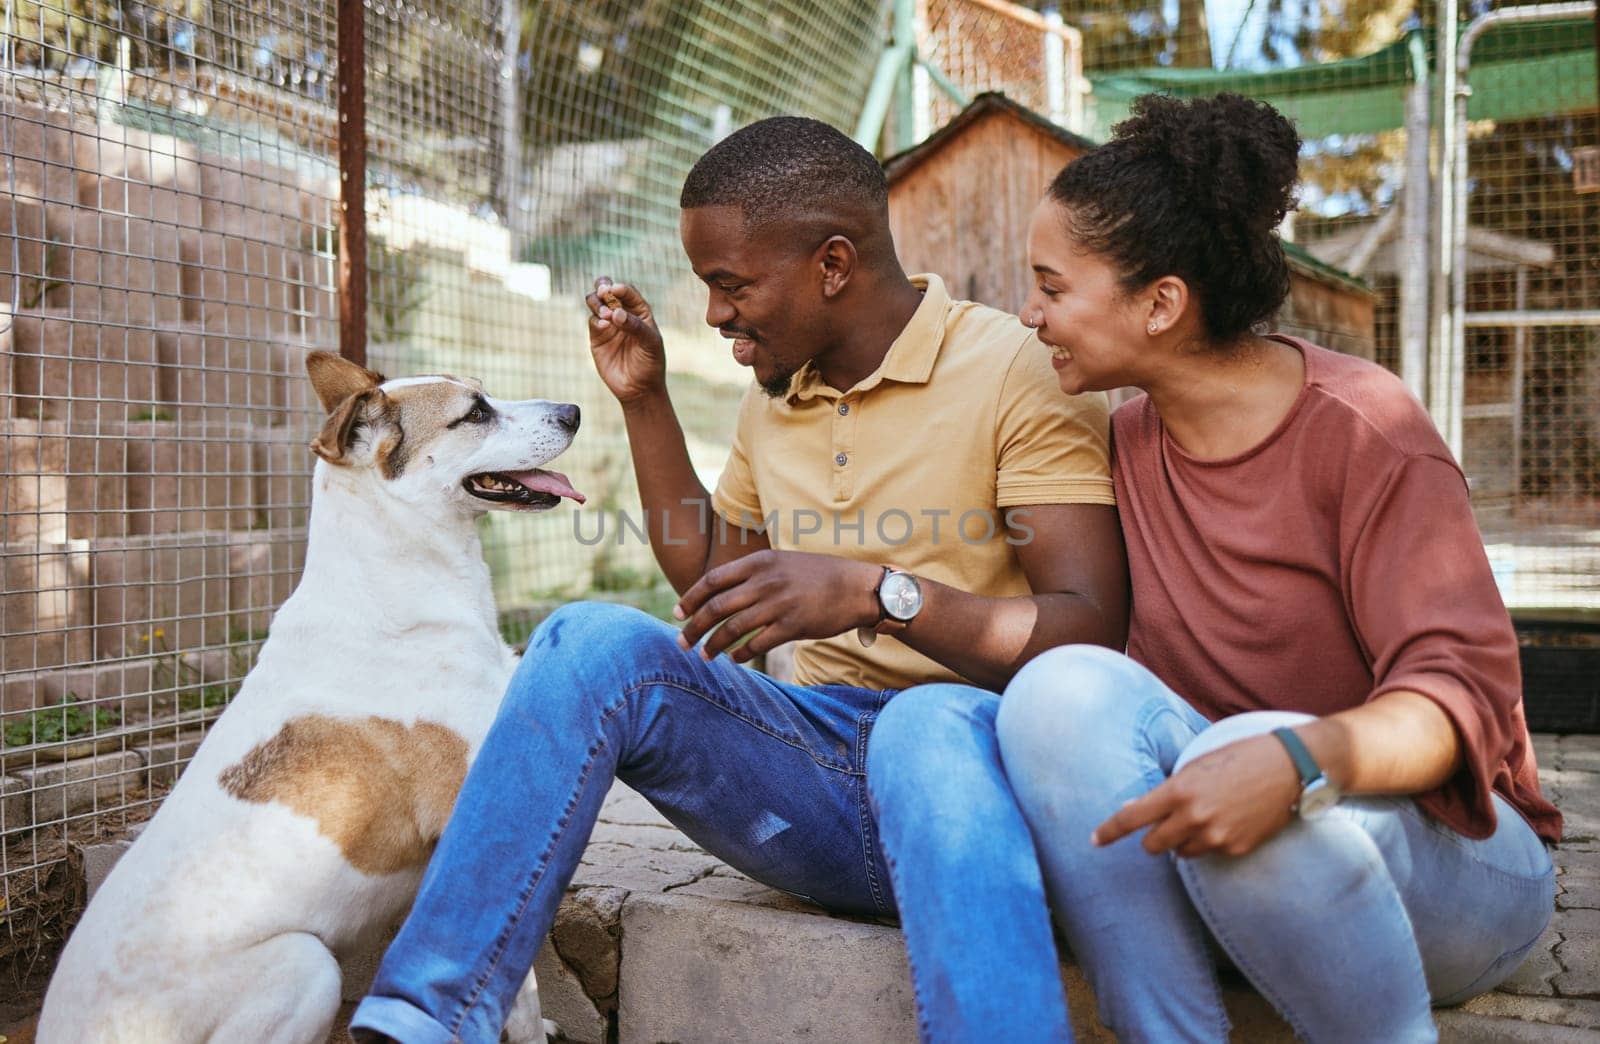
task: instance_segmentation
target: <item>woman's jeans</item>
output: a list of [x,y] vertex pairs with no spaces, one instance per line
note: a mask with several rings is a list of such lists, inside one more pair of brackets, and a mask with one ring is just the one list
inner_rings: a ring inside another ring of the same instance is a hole
[[922,1037],[930,1041],[1059,1041],[1071,1039],[1045,900],[1094,989],[1102,1021],[1124,1041],[1226,1041],[1229,1027],[1209,945],[1211,939],[1308,1042],[1436,1040],[1429,1004],[1454,1004],[1493,987],[1513,971],[1544,930],[1553,909],[1554,872],[1544,845],[1513,808],[1495,797],[1498,828],[1487,840],[1471,841],[1424,816],[1409,799],[1349,798],[1316,822],[1297,820],[1244,858],[1149,856],[1134,835],[1101,849],[1090,845],[1091,831],[1127,801],[1152,789],[1190,760],[1240,739],[1311,719],[1301,714],[1258,711],[1210,723],[1144,668],[1103,648],[1072,646],[1048,651],[1018,673],[1002,697],[950,685],[908,690],[887,706],[877,721],[867,762],[869,784],[911,958]]
[[756,879],[841,911],[890,915],[893,902],[869,807],[864,774],[868,731],[889,693],[855,688],[789,686],[720,657],[709,663],[677,646],[677,631],[629,607],[589,603],[564,606],[538,627],[472,768],[407,919],[351,1025],[417,1044],[451,1041],[493,1042],[551,924],[615,776],[638,790],[701,847]]

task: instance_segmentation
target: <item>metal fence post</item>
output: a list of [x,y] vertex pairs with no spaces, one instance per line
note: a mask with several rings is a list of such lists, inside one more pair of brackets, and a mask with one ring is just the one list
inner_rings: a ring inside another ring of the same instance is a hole
[[340,179],[340,216],[338,282],[340,355],[362,366],[366,364],[368,270],[365,201],[366,157],[365,106],[365,33],[363,0],[338,0],[338,144]]

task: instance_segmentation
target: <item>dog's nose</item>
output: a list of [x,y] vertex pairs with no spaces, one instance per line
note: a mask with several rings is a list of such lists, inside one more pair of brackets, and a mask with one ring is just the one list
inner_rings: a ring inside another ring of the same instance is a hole
[[570,433],[574,433],[578,430],[580,423],[580,408],[573,404],[563,404],[556,407],[554,412],[555,418],[560,427]]

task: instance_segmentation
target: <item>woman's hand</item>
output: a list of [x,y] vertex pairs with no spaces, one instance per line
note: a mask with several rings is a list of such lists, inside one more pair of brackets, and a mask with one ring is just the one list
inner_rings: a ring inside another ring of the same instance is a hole
[[666,364],[662,338],[648,303],[632,286],[614,282],[608,277],[599,277],[585,300],[591,314],[588,323],[591,352],[599,375],[620,403],[625,405],[665,391]]
[[686,621],[678,641],[687,650],[710,632],[701,653],[705,659],[711,659],[758,628],[760,633],[729,655],[740,664],[789,640],[830,637],[877,621],[879,606],[875,591],[883,572],[880,566],[827,555],[767,549],[751,553],[709,571],[682,595],[673,615]]
[[1091,839],[1096,846],[1108,845],[1143,827],[1150,827],[1141,844],[1149,853],[1158,854],[1170,850],[1185,858],[1215,853],[1242,857],[1278,833],[1289,823],[1302,786],[1298,774],[1282,742],[1269,734],[1242,739],[1194,760],[1149,793],[1130,801],[1095,830]]

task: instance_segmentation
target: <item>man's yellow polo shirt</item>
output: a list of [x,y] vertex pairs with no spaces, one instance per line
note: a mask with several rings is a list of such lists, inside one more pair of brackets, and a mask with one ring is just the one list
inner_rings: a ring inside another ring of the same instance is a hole
[[[930,274],[912,278],[925,292],[921,303],[878,370],[842,393],[827,386],[809,363],[792,380],[787,397],[772,399],[753,384],[742,401],[731,455],[713,497],[716,513],[732,525],[765,530],[773,548],[827,554],[892,566],[968,592],[994,597],[1031,593],[1013,544],[1009,542],[1005,519],[1009,508],[1020,531],[1009,540],[1027,540],[1027,504],[1115,504],[1108,465],[1108,404],[1100,393],[1068,397],[1060,389],[1047,351],[1016,317],[972,302],[951,300],[940,278]],[[885,689],[960,677],[889,636],[862,648],[854,632],[800,645],[795,658],[796,681]]]

